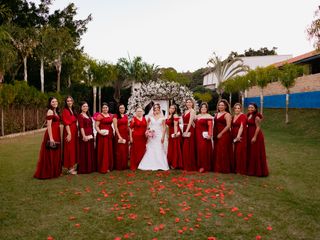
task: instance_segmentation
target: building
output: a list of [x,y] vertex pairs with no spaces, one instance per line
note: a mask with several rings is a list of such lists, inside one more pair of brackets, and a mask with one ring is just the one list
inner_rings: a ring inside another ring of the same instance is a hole
[[[245,57],[241,57],[239,58],[243,60],[243,64],[248,66],[249,68],[253,70],[257,67],[265,67],[270,65],[288,60],[292,58],[292,55],[268,55],[266,56],[255,56]],[[212,71],[211,72],[209,68],[209,71],[205,73],[204,77],[203,78],[203,84],[204,86],[213,90],[217,88],[218,87],[218,83],[217,79]],[[239,75],[242,75],[246,73],[244,73],[239,73]]]
[[[294,86],[290,90],[290,95],[289,108],[320,108],[320,52],[312,51],[307,53],[282,61],[277,62],[272,65],[281,68],[284,64],[288,63],[293,64],[298,64],[303,66],[305,70],[305,74],[301,77],[297,78]],[[282,86],[280,82],[271,82],[263,89],[264,101],[264,107],[269,108],[285,108],[286,98],[286,89]],[[260,88],[256,86],[255,86],[246,91],[245,105],[251,102],[255,102],[260,107]]]

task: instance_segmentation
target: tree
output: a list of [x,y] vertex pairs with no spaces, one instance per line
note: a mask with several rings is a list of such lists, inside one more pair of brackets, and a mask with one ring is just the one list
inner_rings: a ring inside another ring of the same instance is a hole
[[216,90],[219,96],[219,100],[221,97],[223,90],[221,83],[237,75],[237,74],[247,72],[249,69],[249,67],[243,64],[243,60],[237,57],[234,57],[231,53],[227,58],[223,60],[214,53],[212,58],[209,59],[208,64],[210,70],[214,75],[218,81],[218,85]]
[[27,60],[33,53],[33,51],[36,47],[38,43],[36,38],[35,29],[30,27],[31,28],[22,28],[17,26],[11,25],[7,25],[10,26],[8,30],[10,39],[11,39],[13,46],[17,49],[21,56],[23,61],[24,69],[24,79],[27,83],[28,80],[27,61]]
[[50,41],[52,42],[51,48],[53,63],[57,72],[57,92],[60,92],[61,86],[61,79],[62,63],[62,59],[64,55],[68,51],[74,48],[74,43],[68,29],[64,28],[57,28],[55,29],[49,29],[49,33],[47,33],[51,35]]
[[278,79],[278,70],[273,66],[268,66],[270,67],[261,68],[263,67],[258,67],[253,71],[255,72],[251,72],[249,76],[249,81],[254,84],[255,84],[260,87],[260,112],[263,113],[264,97],[263,89],[271,82],[279,80]]
[[232,94],[238,92],[239,90],[239,88],[235,78],[232,78],[228,79],[229,80],[223,82],[222,85],[223,88],[225,92],[229,94],[229,103],[231,107],[232,105]]
[[160,71],[160,79],[167,81],[174,82],[176,82],[182,85],[187,85],[190,83],[191,79],[186,76],[186,75],[182,73],[178,73],[174,68],[162,68]]
[[303,67],[298,65],[289,64],[285,64],[282,68],[279,74],[280,83],[286,88],[286,118],[285,123],[288,124],[289,122],[289,117],[288,110],[289,106],[290,88],[294,86],[295,85],[295,81],[297,77],[302,76],[303,72]]
[[315,12],[314,17],[315,18],[309,27],[308,26],[307,32],[309,40],[313,40],[314,42],[314,47],[318,50],[320,50],[320,4]]
[[233,52],[230,54],[232,54],[236,57],[240,57],[257,56],[275,55],[277,55],[276,49],[278,48],[276,47],[271,48],[273,49],[269,49],[266,47],[261,47],[260,49],[256,50],[255,50],[251,48],[250,47],[247,51],[246,49],[243,54],[238,54],[237,52]]
[[1,116],[1,135],[3,136],[5,135],[4,122],[4,109],[9,107],[14,101],[16,94],[16,92],[14,86],[10,84],[3,84],[5,85],[0,88],[0,98]]

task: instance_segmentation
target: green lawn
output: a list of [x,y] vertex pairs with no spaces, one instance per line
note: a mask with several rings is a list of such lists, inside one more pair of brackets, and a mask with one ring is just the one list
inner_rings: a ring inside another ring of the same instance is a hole
[[148,172],[114,171],[105,175],[96,173],[88,175],[66,176],[51,180],[38,180],[32,178],[36,165],[42,134],[31,135],[13,139],[0,140],[0,171],[1,207],[0,218],[1,224],[0,239],[51,239],[85,239],[147,239],[207,239],[212,236],[218,239],[256,239],[257,235],[264,239],[282,240],[287,239],[320,239],[320,111],[316,110],[291,110],[290,114],[292,123],[284,125],[284,112],[280,110],[266,110],[263,128],[266,139],[268,160],[271,174],[266,178],[247,177],[231,174],[227,175],[210,173],[185,173],[181,171],[160,172]]

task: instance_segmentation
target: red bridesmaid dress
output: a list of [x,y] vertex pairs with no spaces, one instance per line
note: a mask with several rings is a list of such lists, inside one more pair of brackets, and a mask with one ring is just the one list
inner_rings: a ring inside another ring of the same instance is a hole
[[106,117],[101,114],[100,113],[97,117],[97,121],[101,121],[100,122],[99,126],[100,130],[108,130],[109,132],[106,136],[102,135],[98,133],[97,134],[96,142],[97,154],[97,158],[98,172],[102,173],[106,173],[109,171],[113,170],[113,130],[112,128],[113,118],[111,114],[110,113],[108,117]]
[[262,134],[261,128],[257,136],[256,141],[255,143],[251,143],[251,139],[252,139],[255,133],[256,127],[255,118],[258,117],[261,119],[263,118],[261,114],[257,113],[258,114],[253,114],[250,118],[250,114],[248,114],[248,136],[247,140],[248,140],[247,144],[248,148],[248,154],[247,171],[248,175],[261,177],[268,176],[269,172],[268,170],[268,166],[266,157],[266,153],[263,132]]
[[[183,169],[187,171],[196,171],[197,169],[196,161],[195,144],[195,127],[193,122],[189,130],[190,134],[191,133],[190,137],[183,137],[182,155],[183,157]],[[183,131],[185,132],[189,123],[190,116],[190,112],[188,113],[183,115]]]
[[165,120],[167,121],[165,122],[169,129],[169,135],[168,146],[167,155],[168,165],[173,168],[175,169],[179,169],[183,168],[182,155],[181,149],[182,143],[182,133],[179,126],[178,127],[178,131],[180,134],[180,136],[172,138],[171,134],[174,134],[174,122],[179,122],[179,117],[175,117],[172,119],[170,118]]
[[213,150],[212,141],[211,139],[207,139],[203,137],[203,132],[208,132],[208,136],[212,136],[212,119],[204,118],[200,118],[196,120],[196,146],[197,160],[197,164],[198,170],[205,171],[211,171],[212,169],[212,160]]
[[128,160],[129,148],[128,144],[129,140],[128,115],[125,115],[121,118],[117,118],[119,117],[115,114],[114,116],[117,120],[117,126],[119,133],[122,138],[126,140],[126,142],[124,143],[118,143],[119,138],[117,134],[115,134],[115,148],[114,146],[115,152],[115,159],[114,163],[116,171],[117,170],[124,170],[128,168]]
[[216,172],[225,173],[229,173],[233,172],[232,169],[232,156],[233,152],[232,145],[232,140],[231,131],[229,131],[225,132],[218,140],[217,136],[226,126],[227,125],[225,117],[226,112],[218,118],[218,114],[217,113],[214,119],[214,129],[213,133],[214,141],[214,152],[213,156],[214,160],[214,165],[213,170]]
[[[62,121],[64,125],[63,138],[63,166],[68,169],[73,168],[77,162],[77,149],[78,135],[78,131],[76,123],[77,123],[77,119],[75,115],[69,109],[65,108],[62,113]],[[71,134],[71,141],[69,142],[65,141],[68,134],[66,130],[66,126],[69,126]]]
[[[79,144],[78,157],[78,168],[77,170],[78,174],[83,174],[90,173],[96,171],[97,167],[95,156],[94,145],[94,139],[91,139],[87,141],[84,141],[80,130]],[[91,117],[88,118],[79,113],[78,119],[79,127],[79,131],[82,127],[86,136],[92,135],[93,137],[93,128],[92,124],[93,124]]]
[[232,139],[236,138],[241,125],[243,126],[243,130],[241,136],[241,140],[234,143],[233,160],[235,164],[235,172],[243,175],[247,174],[247,118],[245,114],[241,114],[234,122],[234,117],[232,120],[232,131],[231,129],[232,135]]
[[[61,158],[61,144],[58,144],[57,149],[52,149],[46,148],[46,143],[50,140],[49,137],[48,130],[46,130],[41,146],[39,157],[35,174],[34,173],[34,178],[42,179],[55,178],[60,176],[61,172],[62,165]],[[57,115],[51,115],[46,117],[46,120],[52,120],[51,126],[52,132],[52,136],[55,142],[61,143],[60,130],[60,117]]]
[[130,169],[135,171],[138,167],[145,153],[146,149],[147,138],[145,134],[145,133],[147,129],[147,122],[145,118],[143,117],[141,121],[138,118],[134,117],[133,118],[130,123],[130,127],[132,130],[132,134],[133,142],[131,146],[130,153]]

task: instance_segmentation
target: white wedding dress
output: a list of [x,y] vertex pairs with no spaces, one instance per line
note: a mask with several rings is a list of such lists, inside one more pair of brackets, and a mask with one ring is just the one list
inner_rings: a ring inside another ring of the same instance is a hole
[[163,124],[162,126],[162,124],[165,119],[166,118],[161,117],[158,119],[156,119],[152,116],[149,117],[150,121],[149,126],[150,130],[154,130],[156,132],[155,133],[154,137],[148,139],[147,145],[146,146],[146,150],[145,154],[138,167],[138,169],[143,170],[169,170],[164,144],[161,143],[162,131]]

